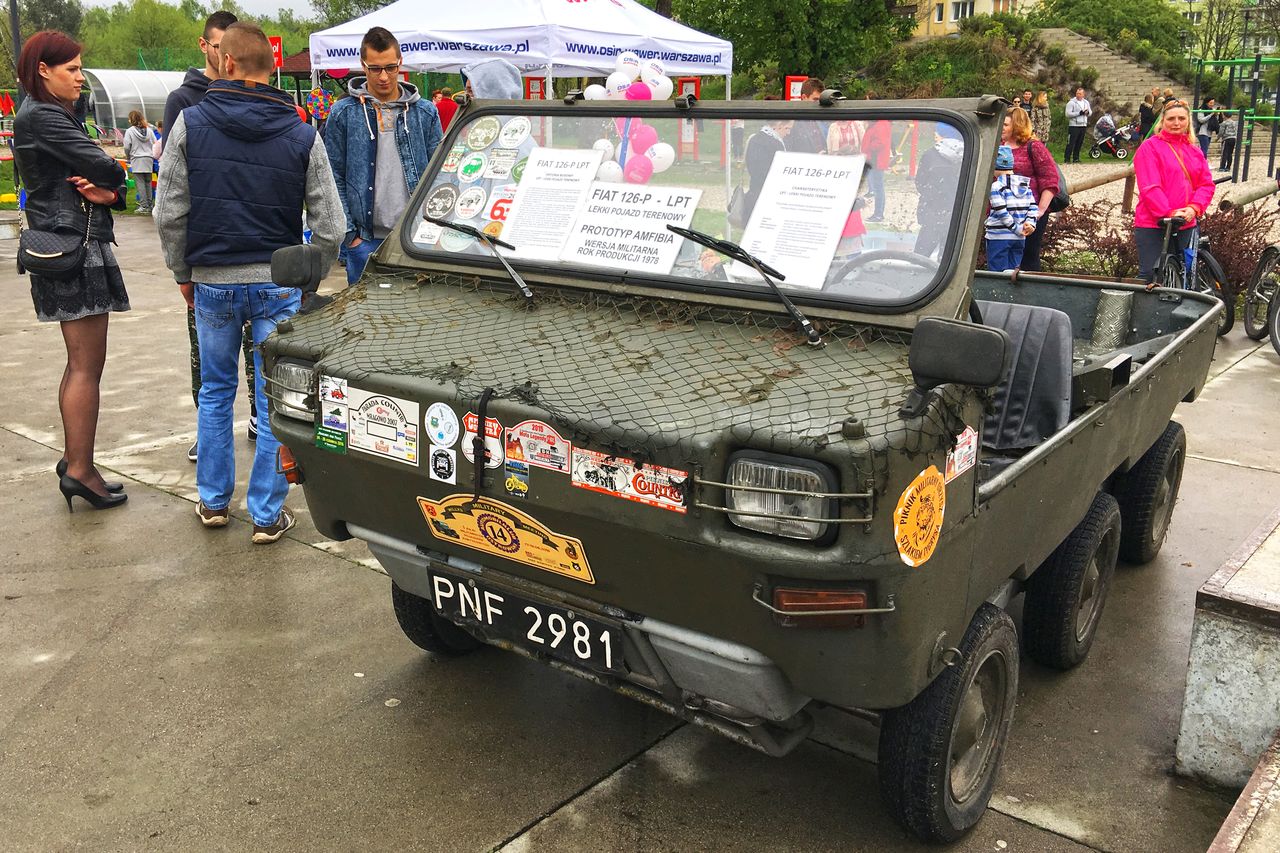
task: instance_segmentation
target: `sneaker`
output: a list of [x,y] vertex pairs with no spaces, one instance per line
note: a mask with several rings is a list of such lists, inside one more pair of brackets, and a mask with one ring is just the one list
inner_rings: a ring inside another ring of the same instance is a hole
[[225,527],[229,521],[229,508],[224,508],[216,510],[208,508],[201,499],[197,505],[196,512],[205,528],[214,528]]
[[198,441],[191,445],[187,452],[187,457],[190,462],[194,463],[197,461]]
[[253,529],[252,542],[256,544],[269,544],[277,541],[296,524],[296,519],[290,510],[283,506],[278,517],[272,525],[264,527],[255,524]]
[[251,414],[248,425],[248,440],[255,443],[258,435],[257,418],[256,414]]

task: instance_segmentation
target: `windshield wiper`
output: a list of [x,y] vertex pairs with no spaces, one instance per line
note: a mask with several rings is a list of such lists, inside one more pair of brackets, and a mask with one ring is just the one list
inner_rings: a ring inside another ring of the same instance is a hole
[[424,219],[433,224],[453,230],[472,237],[482,242],[500,262],[525,298],[531,303],[534,297],[533,293],[522,278],[497,249],[499,245],[506,249],[515,250],[515,246],[498,238],[491,236],[480,230],[468,225],[437,218],[424,214]]
[[773,291],[790,315],[800,327],[810,345],[821,345],[822,341],[818,331],[807,318],[781,290],[774,279],[785,281],[784,275],[744,250],[740,245],[731,241],[720,239],[699,231],[667,224],[666,228],[672,232],[713,250],[730,258],[747,264],[753,268]]

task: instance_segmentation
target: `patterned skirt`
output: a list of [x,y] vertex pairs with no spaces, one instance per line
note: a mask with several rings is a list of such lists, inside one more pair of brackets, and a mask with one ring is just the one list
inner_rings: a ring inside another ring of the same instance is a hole
[[79,277],[66,281],[56,280],[34,274],[30,274],[31,292],[37,318],[42,321],[55,322],[69,321],[112,311],[129,311],[130,306],[122,275],[109,243],[91,240],[87,247],[84,267]]

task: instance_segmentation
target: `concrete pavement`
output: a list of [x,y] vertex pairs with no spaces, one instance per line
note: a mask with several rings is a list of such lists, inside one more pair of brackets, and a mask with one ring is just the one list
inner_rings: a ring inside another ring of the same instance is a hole
[[[240,489],[228,529],[203,531],[194,516],[194,468],[184,456],[194,432],[183,312],[148,218],[124,217],[118,227],[121,260],[135,310],[112,318],[98,461],[128,485],[129,506],[108,512],[67,512],[51,472],[62,445],[55,393],[65,359],[57,326],[35,322],[25,280],[11,272],[14,241],[0,242],[0,280],[12,297],[0,306],[0,384],[9,402],[0,416],[0,502],[8,534],[0,548],[0,844],[6,850],[408,849],[413,850],[917,850],[880,807],[874,773],[875,729],[862,719],[826,712],[812,740],[784,759],[768,758],[517,656],[487,649],[451,663],[431,661],[402,637],[391,612],[388,583],[359,543],[326,543],[310,526],[300,492],[290,499],[302,523],[274,547],[252,546]],[[1235,332],[1220,346],[1213,379],[1199,402],[1179,409],[1190,436],[1189,461],[1168,544],[1155,563],[1120,570],[1089,662],[1061,675],[1024,660],[1018,709],[992,811],[956,851],[1201,851],[1231,806],[1231,797],[1170,775],[1196,589],[1280,500],[1280,457],[1272,449],[1280,403],[1280,359]],[[244,481],[251,445],[241,440],[237,459]]]

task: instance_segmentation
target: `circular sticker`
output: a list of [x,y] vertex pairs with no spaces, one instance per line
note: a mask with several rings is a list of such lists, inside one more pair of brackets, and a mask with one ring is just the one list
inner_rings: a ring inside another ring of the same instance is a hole
[[527,117],[518,116],[509,120],[502,128],[498,138],[500,146],[515,149],[529,137],[531,130],[531,122]]
[[495,238],[500,237],[502,229],[502,222],[490,221],[483,227],[482,231],[490,237]]
[[511,177],[517,184],[521,179],[528,161],[527,157],[519,160],[512,169],[511,173]]
[[471,236],[454,231],[450,229],[445,229],[440,239],[440,244],[443,249],[453,252],[460,252],[470,247],[474,240]]
[[458,418],[452,409],[444,403],[436,402],[429,406],[425,415],[425,423],[431,444],[450,448],[457,440],[460,428]]
[[485,207],[487,200],[487,193],[482,187],[472,187],[463,191],[456,202],[454,210],[459,219],[471,219],[478,215]]
[[451,173],[456,171],[462,159],[468,151],[465,145],[456,145],[449,150],[441,166],[441,172]]
[[453,185],[445,184],[433,189],[429,194],[424,205],[424,214],[433,218],[440,219],[445,217],[452,212],[458,198],[459,192]]
[[903,492],[897,503],[893,516],[895,541],[902,561],[908,566],[919,567],[929,560],[937,545],[943,524],[945,505],[945,492],[944,475],[932,465],[917,476]]
[[437,480],[449,483],[455,482],[456,461],[452,450],[436,446],[432,448],[430,455],[430,465],[433,478]]
[[466,144],[472,149],[480,150],[489,147],[498,137],[500,133],[500,124],[498,118],[491,116],[487,116],[474,122],[467,131]]
[[458,174],[461,181],[465,183],[471,183],[481,178],[489,161],[485,154],[477,152],[473,152],[463,158],[458,168]]

